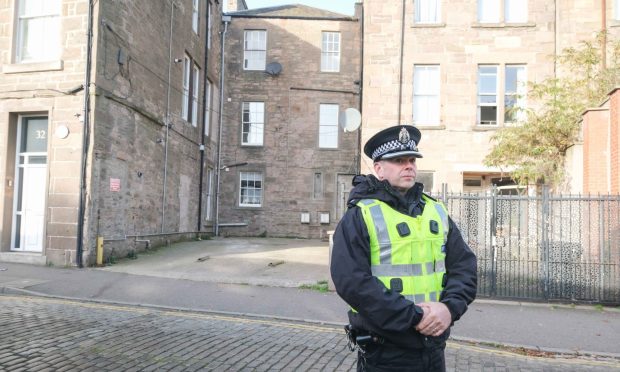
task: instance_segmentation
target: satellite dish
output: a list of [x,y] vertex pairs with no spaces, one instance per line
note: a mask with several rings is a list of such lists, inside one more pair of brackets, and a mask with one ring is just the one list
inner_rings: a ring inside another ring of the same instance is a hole
[[265,72],[272,76],[277,76],[281,73],[282,69],[282,65],[280,63],[276,62],[272,62],[266,65],[266,67]]
[[339,114],[339,123],[342,128],[345,132],[352,132],[358,129],[361,123],[361,113],[357,109],[353,108],[349,108]]

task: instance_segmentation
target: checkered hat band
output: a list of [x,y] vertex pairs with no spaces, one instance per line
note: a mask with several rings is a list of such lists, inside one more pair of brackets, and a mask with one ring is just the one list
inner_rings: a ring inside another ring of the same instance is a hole
[[417,151],[416,145],[414,140],[410,140],[408,143],[404,144],[397,140],[394,140],[389,142],[385,143],[377,148],[372,154],[372,158],[373,160],[386,154],[395,151],[409,150],[413,151]]

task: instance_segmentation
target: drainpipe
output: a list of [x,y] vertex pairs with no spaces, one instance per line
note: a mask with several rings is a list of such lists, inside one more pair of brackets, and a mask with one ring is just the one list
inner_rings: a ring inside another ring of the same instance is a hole
[[84,87],[83,120],[82,152],[81,163],[80,189],[78,213],[77,230],[76,264],[79,268],[83,268],[83,256],[84,221],[85,215],[86,179],[86,172],[89,142],[90,110],[90,85],[91,75],[92,53],[93,6],[92,0],[89,0],[88,9],[87,32],[87,48],[85,74]]
[[[364,63],[364,10],[363,3],[358,3],[360,8],[360,57],[361,61],[360,66],[360,73],[359,96],[359,110],[363,118],[363,105]],[[361,146],[362,141],[361,136],[362,132],[362,128],[359,128],[357,135],[357,147],[358,158],[357,165],[357,174],[361,174],[362,144]]]
[[398,124],[401,124],[401,115],[402,97],[403,75],[404,53],[405,22],[406,0],[402,0],[402,16],[401,29],[400,62],[399,83],[398,106]]
[[203,119],[201,127],[201,134],[200,132],[201,143],[199,149],[200,153],[199,174],[198,205],[197,231],[201,231],[202,221],[202,203],[203,181],[204,170],[205,148],[205,131],[206,115],[211,115],[206,110],[207,94],[208,70],[209,32],[209,22],[210,24],[209,9],[210,3],[206,1],[205,18],[205,24],[204,65],[203,69],[204,71],[203,94],[202,102],[203,112]]
[[167,94],[166,104],[165,125],[166,126],[165,133],[165,141],[164,169],[163,184],[162,205],[161,228],[161,232],[164,233],[165,221],[166,196],[167,188],[167,170],[168,150],[168,146],[170,123],[170,89],[172,58],[172,37],[174,13],[174,8],[177,6],[175,2],[171,2],[171,11],[169,35],[169,52],[168,71]]
[[231,22],[231,16],[223,15],[221,20],[224,24],[224,28],[221,39],[221,59],[220,82],[220,91],[219,114],[218,146],[217,147],[217,162],[216,185],[215,219],[215,236],[219,236],[219,208],[220,190],[221,162],[221,150],[223,122],[224,91],[225,61],[225,39],[229,23]]

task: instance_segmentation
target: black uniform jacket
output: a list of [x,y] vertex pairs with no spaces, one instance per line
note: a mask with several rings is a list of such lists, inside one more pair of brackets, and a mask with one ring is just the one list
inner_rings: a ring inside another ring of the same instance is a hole
[[[417,182],[404,196],[393,189],[387,181],[380,181],[370,174],[369,176],[355,176],[353,183],[354,187],[349,197],[349,208],[339,223],[334,234],[330,270],[337,292],[357,313],[349,311],[349,321],[355,328],[366,330],[382,336],[388,341],[407,348],[420,348],[443,343],[449,337],[449,329],[439,337],[426,337],[415,330],[417,316],[414,310],[414,304],[396,292],[389,291],[371,272],[369,235],[360,209],[354,205],[360,199],[377,199],[389,204],[392,208],[414,217],[422,213],[425,203],[421,200],[423,185]],[[476,273],[477,267],[475,255],[464,241],[455,223],[449,218],[449,232],[446,247],[446,260],[447,282],[440,299],[449,309],[453,322],[461,318],[476,295],[477,278]]]

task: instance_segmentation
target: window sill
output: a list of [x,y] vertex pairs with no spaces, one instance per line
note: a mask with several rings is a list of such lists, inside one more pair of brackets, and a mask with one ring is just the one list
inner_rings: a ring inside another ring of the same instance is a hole
[[319,147],[318,150],[323,151],[323,150],[326,151],[337,151],[340,149],[338,148],[331,148],[323,147]]
[[507,23],[503,22],[497,23],[481,23],[477,22],[472,24],[471,28],[529,28],[536,27],[536,23]]
[[413,28],[441,28],[446,27],[446,24],[442,22],[443,23],[415,23],[410,27]]
[[499,125],[485,125],[475,124],[472,129],[474,131],[494,131],[499,129],[503,127]]
[[26,63],[22,63],[4,64],[2,67],[2,74],[24,73],[35,72],[56,71],[63,70],[64,64],[62,60],[54,60],[56,61],[34,62]]
[[445,125],[418,125],[414,124],[415,127],[422,130],[444,130],[446,129]]
[[620,27],[620,20],[613,20],[609,22],[609,27]]

